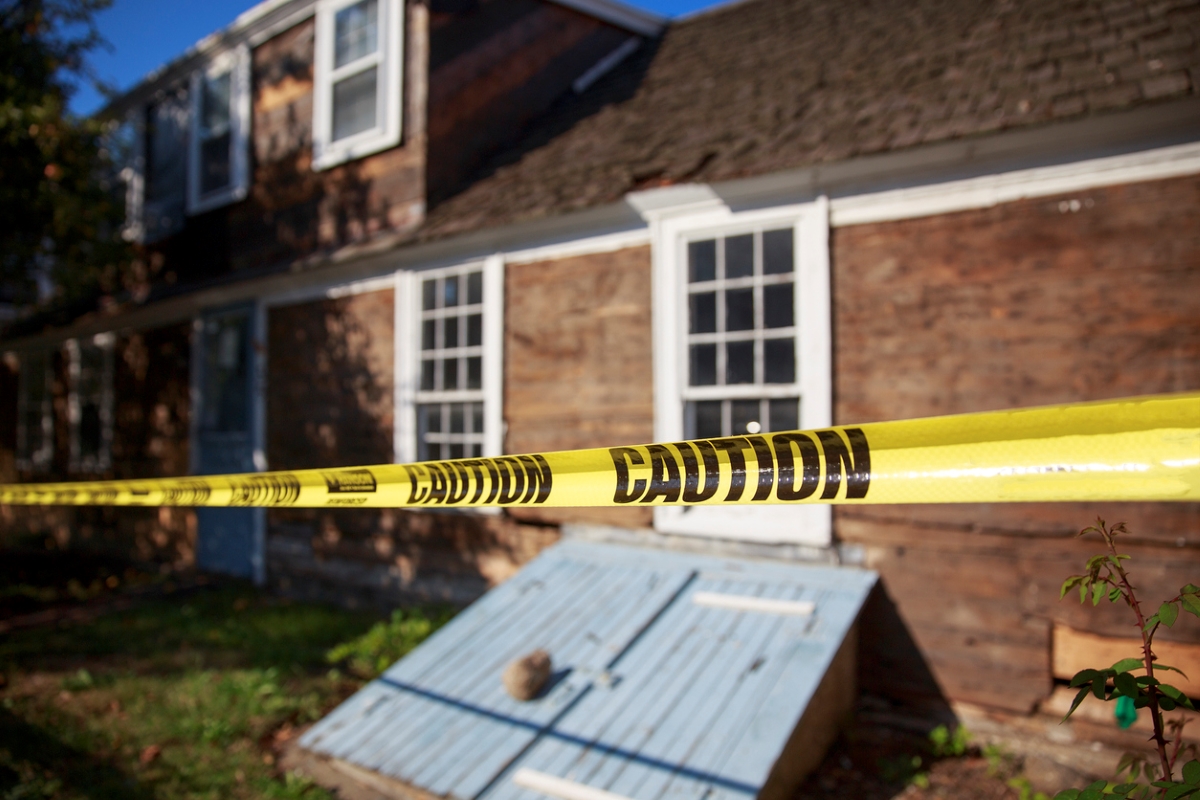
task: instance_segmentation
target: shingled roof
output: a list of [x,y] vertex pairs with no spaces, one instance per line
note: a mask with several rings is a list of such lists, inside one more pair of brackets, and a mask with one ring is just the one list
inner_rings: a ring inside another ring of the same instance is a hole
[[422,238],[439,238],[460,232],[546,217],[617,201],[628,191],[684,182],[714,182],[1108,112],[1196,94],[1200,79],[1200,3],[1196,0],[821,0],[748,0],[679,22],[584,94],[562,102],[513,149],[496,159],[470,187],[431,210]]

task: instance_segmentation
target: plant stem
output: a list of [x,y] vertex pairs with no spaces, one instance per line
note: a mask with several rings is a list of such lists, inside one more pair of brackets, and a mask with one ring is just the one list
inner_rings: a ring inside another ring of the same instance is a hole
[[[1145,627],[1145,619],[1133,589],[1117,555],[1113,538],[1105,529],[1100,530],[1113,557],[1112,561],[1126,597],[1135,614],[1143,643],[1143,658],[1147,677],[1154,678],[1152,644],[1153,631],[1147,631]],[[1153,724],[1153,737],[1160,760],[1163,781],[1172,781],[1171,761],[1168,757],[1166,740],[1164,735],[1162,714],[1158,702],[1158,691],[1152,683],[1146,687]]]

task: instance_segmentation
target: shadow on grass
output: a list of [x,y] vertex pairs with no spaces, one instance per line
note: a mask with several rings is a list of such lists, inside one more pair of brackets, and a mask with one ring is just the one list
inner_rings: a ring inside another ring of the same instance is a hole
[[319,606],[293,604],[263,595],[248,585],[233,584],[180,597],[149,601],[133,610],[109,614],[84,624],[47,627],[22,631],[0,640],[0,664],[39,669],[66,669],[100,660],[140,672],[159,673],[174,672],[181,668],[274,668],[286,673],[319,673],[330,668],[324,657],[330,647],[364,633],[379,617]]
[[58,796],[54,786],[87,798],[123,800],[152,800],[156,795],[150,788],[139,785],[135,778],[100,758],[72,747],[38,727],[27,723],[5,709],[0,708],[0,796],[36,797],[51,794]]

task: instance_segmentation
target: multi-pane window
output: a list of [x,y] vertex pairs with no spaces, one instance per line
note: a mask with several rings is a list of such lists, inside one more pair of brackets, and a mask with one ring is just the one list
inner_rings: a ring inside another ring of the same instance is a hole
[[22,355],[20,361],[18,406],[19,422],[18,426],[17,461],[22,468],[41,471],[49,468],[53,450],[53,423],[50,387],[51,373],[51,358],[48,352],[29,352]]
[[482,456],[485,444],[484,385],[484,271],[478,267],[443,272],[420,279],[420,376],[417,396],[418,458],[424,460]]
[[194,73],[192,81],[190,160],[188,180],[188,209],[190,213],[198,213],[243,198],[248,189],[249,69],[249,51],[243,47],[222,54],[205,69]]
[[141,230],[144,241],[156,241],[174,233],[183,227],[186,202],[187,148],[187,133],[190,103],[187,86],[177,86],[165,92],[146,109],[144,145],[144,194],[141,206]]
[[93,341],[69,342],[69,365],[70,391],[68,401],[68,413],[70,425],[70,466],[75,471],[94,472],[106,469],[111,462],[113,354],[110,338],[98,338]]
[[687,383],[685,389],[685,435],[702,438],[795,429],[799,421],[799,394],[797,386],[797,336],[794,228],[760,230],[688,241],[686,248]]
[[404,4],[398,0],[325,0],[318,14],[316,101],[314,105],[314,166],[319,169],[392,146],[399,141],[400,105],[400,20]]

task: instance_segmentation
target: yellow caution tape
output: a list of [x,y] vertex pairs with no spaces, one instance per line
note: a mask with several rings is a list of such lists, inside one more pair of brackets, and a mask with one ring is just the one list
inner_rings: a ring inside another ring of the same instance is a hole
[[344,507],[619,506],[623,505],[831,503],[847,504],[1060,501],[1200,501],[1200,392],[1089,403],[680,442],[394,465],[142,480],[0,485],[0,503],[19,505],[220,506],[245,507]]

